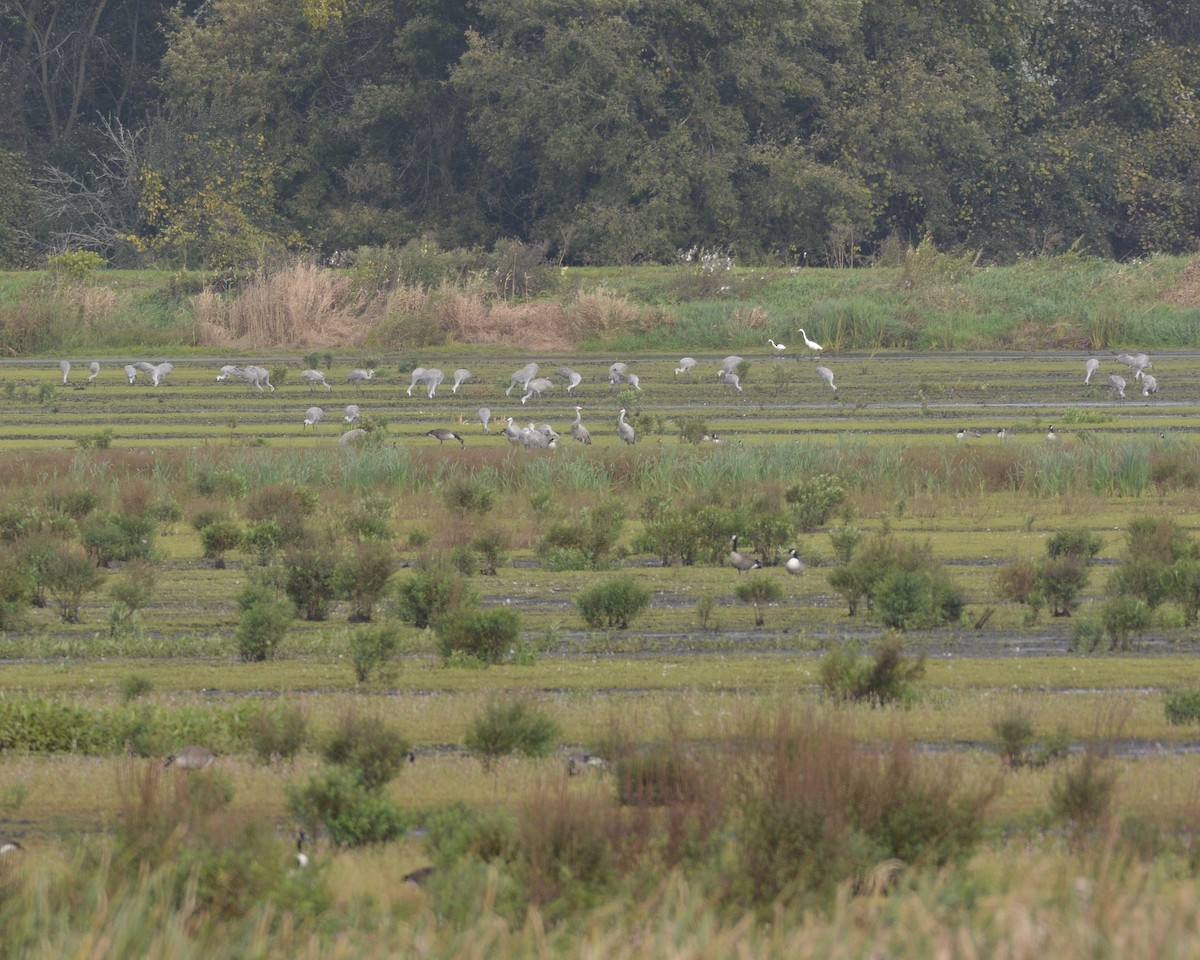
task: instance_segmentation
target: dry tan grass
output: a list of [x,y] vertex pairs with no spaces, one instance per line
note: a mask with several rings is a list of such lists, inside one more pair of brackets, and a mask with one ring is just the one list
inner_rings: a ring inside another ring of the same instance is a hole
[[605,287],[600,287],[591,291],[580,291],[569,311],[575,336],[579,339],[586,339],[634,325],[639,322],[640,312],[637,306]]
[[437,326],[456,341],[480,345],[501,344],[532,350],[558,350],[571,348],[575,341],[570,319],[559,304],[543,302],[529,303],[514,303],[490,300],[478,294],[444,284],[430,297],[430,309]]
[[107,321],[114,317],[118,311],[120,303],[117,293],[109,287],[97,286],[89,286],[79,289],[76,295],[78,300],[79,314],[83,325],[90,327]]
[[1162,297],[1166,302],[1183,306],[1194,307],[1200,303],[1200,256],[1195,256],[1187,263],[1180,281],[1175,287],[1167,291]]

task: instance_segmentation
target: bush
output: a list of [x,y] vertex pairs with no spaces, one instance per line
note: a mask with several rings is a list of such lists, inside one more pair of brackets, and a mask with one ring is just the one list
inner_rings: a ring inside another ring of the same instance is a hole
[[139,674],[130,674],[119,680],[119,690],[123,701],[127,703],[141,698],[153,691],[153,682],[146,676]]
[[519,644],[520,616],[513,610],[501,607],[478,611],[460,607],[439,618],[433,623],[441,656],[448,661],[456,654],[465,655],[486,663],[497,663],[504,659],[505,655]]
[[200,535],[204,558],[212,560],[215,569],[225,569],[225,552],[239,548],[242,541],[242,531],[236,522],[229,520],[215,520],[200,530]]
[[464,576],[458,572],[446,560],[434,560],[420,565],[412,576],[400,582],[397,591],[397,616],[421,629],[429,626],[434,619],[461,607],[473,606],[478,602],[477,597]]
[[796,524],[802,532],[810,532],[825,524],[834,511],[845,499],[847,492],[845,485],[838,477],[825,474],[818,474],[794,485],[786,490],[784,495],[785,501],[793,507]]
[[580,511],[569,519],[553,523],[537,545],[538,557],[544,559],[558,551],[577,551],[586,561],[589,568],[598,569],[607,565],[611,553],[621,535],[625,517],[625,506],[618,501],[613,500],[589,510]]
[[193,489],[199,496],[236,500],[245,495],[249,485],[246,479],[234,471],[205,465],[198,469],[191,479]]
[[992,726],[997,738],[997,753],[1004,764],[1014,769],[1022,767],[1042,767],[1051,761],[1065,756],[1069,748],[1069,735],[1064,728],[1043,741],[1038,741],[1032,721],[1026,710],[1011,710],[994,721]]
[[498,570],[507,560],[506,552],[509,546],[509,539],[506,533],[497,529],[483,532],[472,540],[470,546],[478,554],[480,561],[479,573],[489,576],[495,576]]
[[115,561],[125,561],[150,558],[155,532],[155,523],[147,517],[124,516],[113,514],[101,519],[92,520],[82,531],[82,541],[88,555],[98,566],[106,567]]
[[1164,695],[1164,709],[1167,722],[1172,725],[1181,725],[1200,722],[1200,688],[1193,687],[1170,691]]
[[876,614],[884,625],[899,630],[929,628],[943,624],[956,622],[960,619],[965,602],[962,594],[942,568],[931,570],[893,570],[875,585],[872,595]]
[[284,543],[284,535],[281,527],[275,520],[264,520],[253,524],[247,528],[242,537],[242,547],[252,554],[259,565],[266,566],[273,562],[277,552]]
[[755,626],[762,626],[764,622],[764,617],[762,609],[763,604],[778,601],[783,595],[783,590],[777,582],[764,576],[755,576],[744,582],[740,582],[735,589],[735,595],[740,602],[753,605],[755,613]]
[[59,608],[60,617],[65,623],[79,623],[79,613],[84,596],[103,585],[105,578],[96,568],[91,560],[77,549],[65,546],[60,546],[46,558],[43,570],[46,589]]
[[1049,798],[1051,814],[1075,833],[1093,830],[1107,817],[1113,802],[1117,777],[1116,772],[1109,767],[1096,749],[1089,747],[1075,764],[1062,772],[1051,785]]
[[597,584],[581,592],[576,598],[575,603],[586,623],[594,629],[607,628],[625,629],[648,608],[652,595],[651,591],[630,574],[623,574]]
[[293,617],[293,609],[288,603],[271,600],[259,600],[242,610],[236,632],[239,655],[244,662],[260,662],[272,658],[285,638]]
[[408,741],[378,717],[371,717],[348,711],[341,716],[322,745],[321,752],[325,761],[350,771],[362,786],[369,790],[377,790],[395,778],[409,759],[411,747]]
[[292,548],[286,555],[284,562],[285,573],[284,590],[307,621],[322,621],[326,619],[336,595],[334,576],[338,560],[335,546],[331,543],[318,544],[314,543]]
[[360,627],[351,633],[349,641],[350,657],[357,683],[366,683],[374,673],[378,672],[382,679],[388,679],[391,673],[388,669],[399,647],[400,629],[396,624],[386,623],[371,627]]
[[401,836],[408,828],[408,819],[391,798],[381,791],[366,788],[352,770],[338,767],[312,776],[303,788],[288,787],[287,802],[289,812],[314,834],[323,829],[337,846],[354,847],[393,840]]
[[358,543],[350,554],[339,560],[334,570],[333,585],[337,595],[349,601],[351,608],[349,618],[350,622],[366,622],[372,619],[375,604],[383,594],[396,568],[395,555],[389,543],[367,541]]
[[307,714],[301,706],[292,704],[279,704],[270,708],[257,711],[248,719],[246,733],[251,752],[257,761],[264,763],[292,760],[307,743],[309,734]]
[[448,510],[462,518],[470,514],[482,515],[490,511],[495,501],[495,489],[478,479],[467,479],[453,482],[443,490],[443,499]]
[[25,557],[19,555],[16,551],[6,550],[0,556],[0,631],[14,630],[22,626],[24,619],[24,608],[31,602],[34,591],[34,577]]
[[1090,565],[1077,554],[1068,553],[1050,557],[1038,566],[1036,581],[1037,592],[1049,602],[1054,617],[1069,616],[1079,594],[1085,586],[1090,576]]
[[1103,540],[1084,527],[1071,527],[1057,532],[1050,537],[1046,544],[1047,555],[1052,558],[1076,557],[1087,563],[1097,556],[1104,544]]
[[274,521],[280,528],[283,544],[288,545],[299,543],[305,537],[305,521],[316,511],[317,499],[313,492],[290,483],[264,485],[247,496],[241,508],[243,516],[252,523]]
[[695,803],[702,798],[707,787],[701,763],[684,748],[681,742],[672,741],[620,752],[613,765],[619,803],[628,806],[657,806]]
[[493,702],[473,720],[466,736],[465,746],[479,758],[485,769],[491,769],[499,758],[515,753],[530,757],[542,757],[550,752],[560,734],[559,725],[548,715],[525,699]]
[[1102,610],[1101,619],[1112,650],[1127,650],[1131,648],[1133,636],[1144,632],[1151,625],[1151,614],[1149,606],[1142,600],[1133,596],[1124,595],[1113,597],[1106,601]]
[[844,525],[829,530],[828,534],[836,557],[839,563],[846,564],[852,560],[854,553],[864,536],[864,532],[859,528],[843,524]]
[[859,658],[852,649],[845,647],[832,651],[823,658],[820,665],[821,686],[826,695],[835,700],[866,700],[877,705],[911,698],[913,684],[924,676],[925,666],[924,655],[914,660],[905,657],[898,641],[890,640],[882,643],[873,661]]

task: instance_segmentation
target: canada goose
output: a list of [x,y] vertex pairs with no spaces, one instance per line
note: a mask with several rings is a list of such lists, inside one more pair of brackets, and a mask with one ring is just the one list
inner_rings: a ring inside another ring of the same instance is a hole
[[1143,379],[1143,387],[1142,396],[1149,396],[1157,393],[1158,387],[1156,378],[1152,375],[1148,374],[1144,374]]
[[787,349],[785,345],[781,343],[777,343],[772,339],[768,338],[768,342],[778,353],[782,353]]
[[1100,368],[1100,360],[1096,358],[1091,358],[1086,361],[1085,365],[1086,377],[1084,383],[1089,385],[1092,375]]
[[729,556],[731,564],[740,572],[744,572],[748,570],[760,568],[761,564],[758,560],[739,552],[737,548],[738,537],[735,534],[731,539],[731,551]]
[[581,421],[581,415],[582,407],[577,405],[575,408],[577,416],[571,425],[571,434],[576,441],[581,442],[586,445],[590,445],[591,441],[590,433]]
[[187,745],[166,758],[163,764],[164,769],[173,765],[178,768],[189,771],[202,769],[212,764],[216,757],[215,753],[200,745]]
[[697,365],[697,361],[691,357],[683,357],[679,362],[679,366],[674,371],[675,375],[682,373],[687,374],[690,378],[690,371]]
[[822,380],[836,393],[838,389],[834,383],[834,375],[831,369],[824,366],[818,366],[815,371],[821,380]]
[[799,557],[796,548],[789,549],[789,557],[785,562],[784,566],[788,573],[795,575],[802,573],[805,569],[805,565]]
[[622,408],[619,413],[618,422],[618,432],[621,439],[628,444],[634,444],[636,441],[636,433],[632,425],[625,423],[626,409]]
[[1052,424],[1047,431],[1046,438],[1049,441],[1055,441],[1059,438]]
[[803,328],[798,328],[798,330],[801,334],[807,347],[811,350],[818,353],[824,350],[822,345],[813,340],[808,337]]
[[1004,440],[1011,436],[1012,432],[1003,427],[998,430],[996,435],[998,439]]
[[0,856],[5,856],[24,849],[22,845],[16,840],[10,837],[5,836],[0,838]]
[[1109,376],[1108,380],[1110,384],[1120,398],[1125,398],[1125,391],[1126,383],[1125,379],[1118,375],[1114,374]]
[[431,437],[439,440],[439,444],[449,440],[458,440],[461,446],[465,446],[465,442],[461,436],[451,430],[444,428],[436,428],[426,432],[425,436]]
[[609,764],[604,758],[591,754],[585,751],[575,751],[567,754],[566,763],[568,776],[577,776],[595,770],[603,770],[608,768]]
[[298,868],[303,869],[308,867],[310,861],[308,855],[303,852],[303,845],[307,837],[305,831],[300,830],[297,836],[296,847],[297,851],[296,856],[296,863]]

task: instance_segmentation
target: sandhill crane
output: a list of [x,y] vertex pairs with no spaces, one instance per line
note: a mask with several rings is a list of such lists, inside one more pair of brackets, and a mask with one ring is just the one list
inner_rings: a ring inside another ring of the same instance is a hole
[[505,392],[508,396],[514,387],[520,384],[523,390],[527,388],[528,383],[537,376],[539,369],[539,365],[535,362],[530,362],[510,375],[510,384]]
[[809,349],[817,353],[821,353],[824,349],[823,346],[809,337],[806,333],[803,328],[798,328],[798,332],[802,334],[805,344]]
[[697,361],[691,357],[683,357],[679,362],[679,366],[674,371],[675,375],[682,373],[687,374],[690,378],[690,371],[697,365]]
[[823,366],[818,366],[815,371],[819,378],[823,381],[836,393],[838,389],[834,383],[834,374],[830,368]]
[[338,442],[340,447],[347,447],[365,439],[368,435],[368,431],[362,428],[355,428],[346,432],[340,437]]
[[473,375],[469,369],[465,368],[457,368],[452,375],[452,394],[456,394],[458,389],[462,384],[471,379]]
[[1116,360],[1125,364],[1133,371],[1136,379],[1141,379],[1144,374],[1144,371],[1153,365],[1148,355],[1144,353],[1131,354],[1125,353],[1117,354]]
[[548,423],[543,423],[535,426],[531,423],[530,427],[542,433],[546,437],[550,447],[556,447],[557,442],[560,438],[560,434]]
[[785,568],[789,574],[798,575],[805,570],[805,565],[799,557],[796,548],[789,549],[789,557],[784,564]]
[[263,367],[256,365],[249,365],[245,367],[236,368],[236,375],[248,385],[257,387],[260,392],[264,392],[263,386],[264,382],[272,393],[276,389],[270,381],[270,373]]
[[777,343],[772,339],[768,338],[768,342],[774,349],[778,353],[782,354],[787,349],[786,345],[781,343]]
[[604,758],[584,751],[573,751],[566,756],[566,764],[568,776],[577,776],[593,770],[606,770],[610,764]]
[[628,365],[623,362],[618,361],[609,366],[609,377],[610,387],[614,388],[622,382],[629,371]]
[[640,379],[637,374],[630,372],[625,375],[624,380],[631,386],[641,392]]
[[537,377],[528,381],[526,388],[527,392],[522,396],[521,401],[523,405],[534,395],[539,396],[544,392],[553,388],[553,383],[547,378],[541,377]]
[[477,415],[483,427],[484,433],[490,433],[489,424],[492,414],[491,408],[482,407],[478,410]]
[[1111,386],[1120,398],[1125,398],[1125,394],[1126,382],[1124,378],[1118,375],[1114,374],[1109,376],[1108,381]]
[[569,393],[582,382],[582,376],[570,367],[562,366],[555,369],[555,375],[565,380],[568,384],[565,392]]
[[216,755],[210,749],[197,745],[187,745],[167,757],[163,764],[164,768],[174,765],[176,768],[188,771],[199,770],[207,767],[214,762]]
[[1143,374],[1143,387],[1142,396],[1149,396],[1157,393],[1158,387],[1156,378],[1150,374]]
[[318,385],[324,386],[328,391],[332,389],[330,384],[326,380],[325,374],[321,371],[313,369],[308,369],[301,372],[300,377],[301,381],[310,385],[310,392]]
[[636,433],[632,425],[625,423],[626,409],[622,408],[619,413],[618,420],[618,432],[621,440],[629,444],[634,444],[636,441]]
[[590,445],[591,441],[590,432],[582,425],[581,416],[582,407],[577,405],[575,408],[576,412],[576,417],[572,424],[570,430],[574,439],[586,445]]
[[748,570],[760,568],[762,563],[752,557],[739,552],[737,548],[738,540],[737,534],[731,537],[731,549],[729,557],[732,566],[740,572],[744,572]]
[[236,376],[240,368],[236,365],[229,364],[221,366],[215,380],[218,382],[225,382]]
[[728,372],[721,370],[718,373],[718,378],[725,384],[733,387],[739,392],[744,392],[740,384],[740,378],[736,373]]
[[1059,435],[1056,433],[1053,425],[1051,425],[1048,430],[1046,437],[1046,441],[1057,441]]
[[356,404],[350,404],[345,407],[344,421],[353,424],[361,421],[361,412],[360,407]]
[[418,366],[411,371],[411,380],[410,385],[406,392],[406,396],[411,396],[414,388],[423,380],[426,373],[426,368]]
[[65,386],[68,382],[69,373],[71,368],[71,363],[67,360],[61,360],[59,363],[59,368],[62,375],[62,382]]
[[356,368],[349,372],[346,377],[347,382],[353,383],[356,389],[361,390],[363,384],[372,380],[375,375],[375,371],[371,369]]
[[440,369],[434,368],[430,368],[426,370],[424,381],[427,387],[427,396],[431,399],[435,396],[437,387],[444,381],[445,377],[444,373]]
[[515,445],[521,443],[521,429],[516,426],[512,417],[508,417],[503,432],[507,440]]
[[730,355],[723,359],[719,366],[719,370],[727,374],[736,373],[737,369],[744,361],[742,357],[735,355]]
[[173,371],[173,365],[169,362],[164,362],[157,365],[152,365],[150,372],[151,375],[152,385],[156,387],[160,385],[167,375]]
[[124,373],[128,380],[128,383],[131,385],[135,382],[138,372],[137,368],[132,364],[126,364],[123,369]]
[[99,374],[101,367],[100,363],[96,361],[91,361],[89,364],[89,372],[88,383],[93,382]]
[[307,409],[302,429],[312,426],[315,434],[316,425],[325,419],[325,411],[319,407],[314,406]]
[[1100,367],[1100,360],[1096,358],[1089,358],[1085,363],[1085,368],[1086,376],[1084,381],[1085,385],[1090,384],[1090,381],[1093,375]]
[[461,436],[451,430],[444,428],[435,428],[426,432],[425,436],[431,437],[439,440],[439,445],[445,441],[450,440],[457,440],[461,446],[465,446],[465,442]]

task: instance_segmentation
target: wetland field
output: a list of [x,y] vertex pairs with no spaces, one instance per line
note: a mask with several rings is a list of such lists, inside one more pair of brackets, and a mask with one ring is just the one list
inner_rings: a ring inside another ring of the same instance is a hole
[[[798,333],[785,351],[740,347],[740,391],[717,378],[726,351],[695,351],[696,367],[677,375],[681,352],[527,353],[445,346],[400,353],[71,353],[0,361],[0,831],[23,848],[0,858],[0,935],[22,955],[267,956],[956,956],[1074,952],[1157,957],[1195,954],[1200,893],[1200,647],[1188,579],[1200,551],[1200,352],[1178,348],[1153,352],[1154,395],[1115,351],[805,350]],[[582,596],[622,580],[629,624],[586,618]],[[837,574],[869,555],[902,570],[878,594]],[[162,760],[187,742],[217,755],[205,770],[164,769]],[[273,390],[217,377],[223,364],[257,364],[272,374]],[[511,374],[532,360],[553,385],[523,402]],[[560,435],[547,449],[504,436],[506,419]],[[173,364],[157,386],[122,369],[137,360]],[[446,372],[433,398],[409,376],[418,365]],[[728,559],[732,534],[761,567],[741,574]],[[622,443],[616,422],[623,408],[638,441]],[[591,443],[571,438],[577,404]],[[793,547],[806,568],[794,576],[782,564]],[[610,384],[615,360],[638,379]],[[387,771],[368,783],[365,754]],[[315,365],[330,388],[301,380]],[[309,866],[294,866],[300,830]],[[568,394],[564,364],[583,378]],[[452,393],[453,370],[472,374]]]

